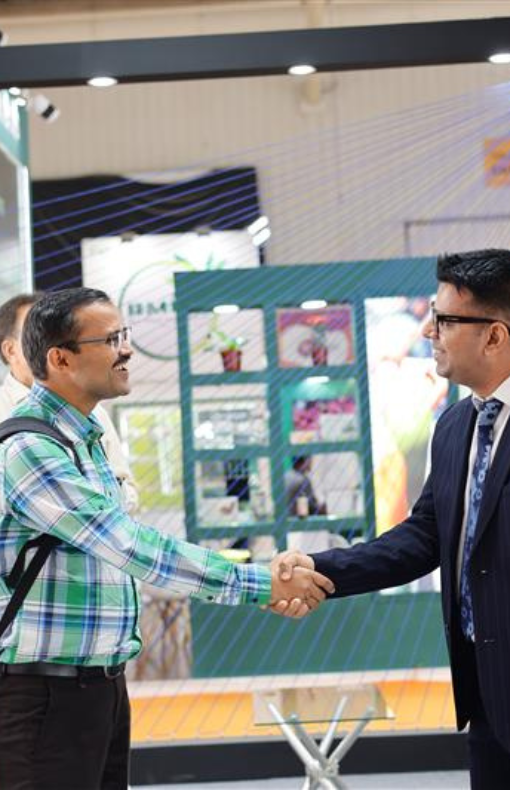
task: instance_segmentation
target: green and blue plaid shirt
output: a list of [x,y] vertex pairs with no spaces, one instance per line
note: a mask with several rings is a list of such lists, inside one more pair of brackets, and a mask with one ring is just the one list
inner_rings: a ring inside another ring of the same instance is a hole
[[210,602],[234,605],[246,603],[265,604],[270,600],[271,582],[269,570],[257,565],[240,565],[229,562],[216,553],[164,534],[131,518],[122,508],[120,490],[100,445],[102,429],[93,416],[86,417],[54,393],[36,383],[26,401],[15,410],[14,415],[44,419],[73,440],[86,474],[81,474],[68,451],[52,439],[32,433],[19,433],[0,444],[0,616],[11,594],[5,580],[22,546],[40,533],[50,533],[64,542],[53,551],[35,582],[14,622],[0,640],[0,660],[9,663],[45,661],[84,665],[116,665],[137,654],[140,649],[138,580]]

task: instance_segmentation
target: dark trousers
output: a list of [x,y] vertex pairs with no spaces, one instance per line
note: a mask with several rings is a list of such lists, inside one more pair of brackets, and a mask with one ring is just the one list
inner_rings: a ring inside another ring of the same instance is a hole
[[130,724],[129,702],[124,675],[112,679],[97,677],[85,680],[76,678],[6,675],[0,679],[0,790],[126,790],[128,783]]
[[510,753],[500,743],[496,738],[488,721],[486,715],[480,695],[473,649],[472,654],[473,675],[470,724],[468,740],[471,786],[471,790],[510,790]]

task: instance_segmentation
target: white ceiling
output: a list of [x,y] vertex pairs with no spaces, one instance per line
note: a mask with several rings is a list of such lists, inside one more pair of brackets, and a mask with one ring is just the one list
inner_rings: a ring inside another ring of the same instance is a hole
[[9,44],[30,44],[51,42],[207,34],[247,31],[382,24],[469,18],[484,18],[510,15],[510,4],[505,0],[488,0],[482,4],[477,0],[435,0],[398,2],[346,0],[146,0],[142,3],[138,0],[0,0],[0,27],[9,37]]

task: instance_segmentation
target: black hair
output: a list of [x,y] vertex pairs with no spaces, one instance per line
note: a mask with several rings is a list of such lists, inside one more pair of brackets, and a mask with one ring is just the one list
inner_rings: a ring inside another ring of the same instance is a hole
[[18,294],[5,302],[0,306],[0,356],[3,362],[7,365],[7,360],[4,355],[2,349],[3,341],[16,335],[17,327],[18,312],[22,307],[31,306],[43,296],[43,292],[36,292],[31,294],[27,293]]
[[52,292],[45,295],[35,303],[28,315],[23,328],[22,339],[22,350],[35,378],[43,381],[48,377],[47,364],[47,352],[53,347],[64,345],[79,354],[80,347],[74,343],[78,337],[80,329],[79,322],[76,317],[77,310],[96,302],[112,302],[107,294],[100,290],[81,287]]
[[306,463],[309,460],[310,456],[306,455],[301,455],[297,456],[292,456],[292,467],[298,472]]
[[485,249],[481,250],[439,256],[437,264],[437,278],[440,283],[448,283],[454,286],[459,292],[463,290],[469,291],[477,302],[486,307],[498,310],[510,316],[510,251],[503,249]]

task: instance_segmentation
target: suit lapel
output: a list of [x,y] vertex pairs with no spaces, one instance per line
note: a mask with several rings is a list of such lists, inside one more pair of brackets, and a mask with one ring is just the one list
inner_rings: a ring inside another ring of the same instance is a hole
[[473,550],[475,549],[483,534],[494,512],[506,480],[508,479],[510,468],[510,418],[506,424],[494,458],[490,467],[484,491],[474,539]]

